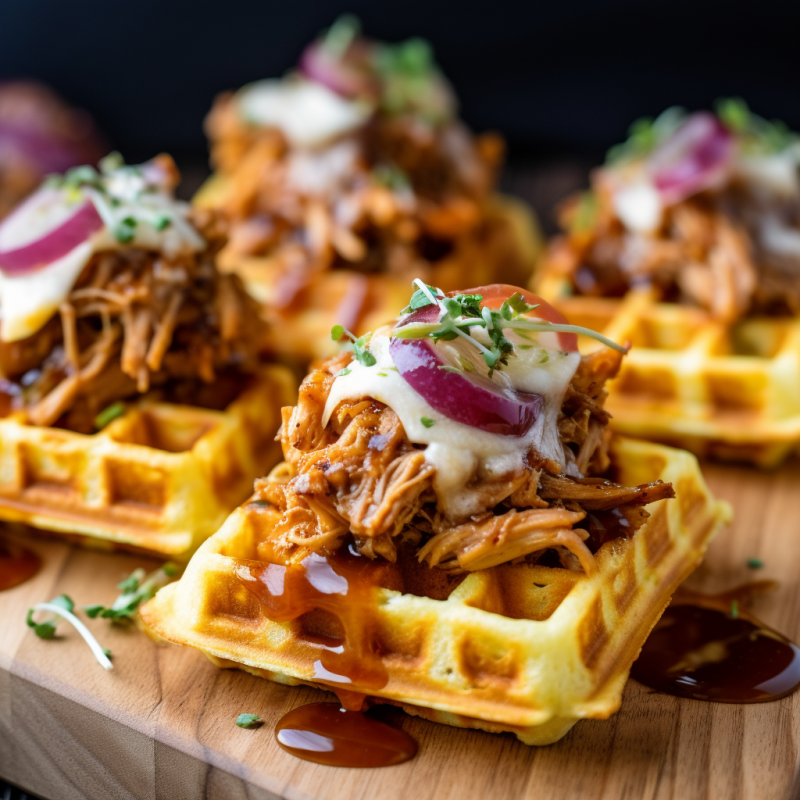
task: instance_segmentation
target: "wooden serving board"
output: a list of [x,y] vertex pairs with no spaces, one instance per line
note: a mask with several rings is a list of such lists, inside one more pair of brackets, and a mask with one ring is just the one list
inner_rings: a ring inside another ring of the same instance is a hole
[[[0,776],[48,800],[131,798],[137,800],[262,800],[273,799],[366,800],[502,798],[637,800],[643,798],[787,800],[800,794],[795,778],[800,750],[800,693],[777,702],[750,706],[713,704],[660,695],[630,681],[620,711],[609,720],[581,721],[559,744],[529,749],[510,736],[458,730],[405,716],[403,725],[420,743],[419,757],[409,763],[383,770],[348,770],[318,766],[290,757],[274,743],[273,724],[289,709],[325,696],[316,690],[280,686],[237,671],[217,670],[200,653],[172,646],[157,646],[136,630],[119,628],[101,619],[88,623],[101,642],[113,652],[115,671],[103,671],[74,631],[64,624],[59,640],[40,641],[25,627],[25,611],[35,603],[67,592],[77,604],[110,603],[117,594],[115,584],[137,566],[153,569],[153,563],[133,556],[99,554],[37,537],[31,544],[45,559],[44,570],[29,583],[0,595]],[[713,489],[735,506],[736,521],[714,541],[705,564],[691,579],[692,587],[715,592],[758,578],[775,578],[778,590],[756,601],[755,613],[796,641],[800,640],[800,464],[793,463],[776,472],[762,473],[742,468],[709,466],[706,474]],[[258,730],[241,730],[233,724],[240,713],[258,713],[267,723]],[[763,569],[750,570],[745,562],[752,556],[764,560]]]

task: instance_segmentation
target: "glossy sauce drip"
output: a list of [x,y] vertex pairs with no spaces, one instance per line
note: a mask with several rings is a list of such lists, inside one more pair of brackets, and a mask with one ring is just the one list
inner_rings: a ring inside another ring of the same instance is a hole
[[39,571],[42,562],[38,555],[14,542],[0,539],[0,591],[13,588],[23,583],[34,576]]
[[771,582],[763,581],[746,585],[722,594],[711,596],[683,591],[675,598],[651,633],[631,671],[631,676],[641,683],[666,693],[708,701],[731,703],[752,703],[772,701],[790,694],[800,686],[800,648],[779,633],[765,625],[742,607],[754,593],[770,588]]
[[372,718],[361,712],[342,709],[335,703],[315,703],[296,708],[285,715],[277,724],[275,735],[279,745],[288,752],[302,759],[325,765],[348,767],[382,767],[400,764],[413,758],[417,751],[417,743],[405,732]]
[[346,708],[357,710],[362,706],[365,692],[379,690],[387,684],[388,677],[376,647],[374,618],[370,611],[378,605],[374,594],[379,587],[386,585],[393,565],[376,563],[348,551],[330,558],[312,554],[299,563],[286,566],[277,564],[241,565],[237,570],[237,577],[244,586],[260,600],[264,616],[275,622],[289,622],[311,612],[326,612],[338,621],[339,630],[310,638],[320,651],[320,658],[314,662],[314,680],[333,686]]

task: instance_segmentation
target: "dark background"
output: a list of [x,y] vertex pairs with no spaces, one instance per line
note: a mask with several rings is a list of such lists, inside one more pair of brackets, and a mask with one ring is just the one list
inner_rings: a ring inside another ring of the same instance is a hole
[[295,63],[302,47],[343,10],[360,15],[367,35],[394,41],[414,35],[428,37],[461,98],[464,118],[477,130],[497,129],[508,137],[512,160],[540,159],[565,153],[598,160],[608,146],[623,138],[630,122],[638,116],[657,113],[669,105],[708,106],[718,96],[741,95],[761,114],[781,118],[800,130],[800,2],[757,2],[742,4],[689,0],[656,3],[637,0],[518,2],[489,0],[473,5],[435,0],[404,0],[398,3],[321,0],[187,2],[183,0],[137,0],[133,2],[46,0],[0,0],[0,78],[34,77],[49,83],[69,100],[92,111],[112,142],[132,161],[168,149],[180,159],[203,160],[205,151],[201,122],[216,92],[259,78],[281,74]]

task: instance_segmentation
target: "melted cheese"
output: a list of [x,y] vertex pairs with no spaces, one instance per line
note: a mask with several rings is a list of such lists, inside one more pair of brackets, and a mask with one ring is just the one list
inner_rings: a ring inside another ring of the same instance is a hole
[[320,146],[362,126],[371,115],[372,109],[365,104],[347,100],[319,83],[301,79],[279,80],[281,79],[262,80],[239,91],[238,100],[240,112],[248,122],[262,126],[279,128],[291,145],[309,148]]
[[[509,365],[493,375],[498,386],[541,395],[544,401],[542,411],[532,428],[522,437],[493,434],[452,420],[435,410],[399,374],[393,364],[389,347],[391,330],[387,327],[377,330],[370,341],[370,350],[377,360],[374,366],[366,367],[357,362],[350,364],[350,372],[335,379],[324,411],[323,424],[327,424],[333,412],[342,401],[371,397],[391,407],[398,416],[410,441],[426,446],[425,459],[436,467],[434,486],[441,509],[452,518],[463,518],[483,510],[480,497],[466,487],[472,480],[492,480],[526,468],[526,457],[532,446],[541,455],[556,462],[569,474],[576,474],[570,452],[565,450],[558,434],[557,421],[566,390],[577,368],[580,358],[579,353],[564,353],[556,349],[556,337],[552,334],[540,334],[538,346],[525,351],[516,348],[517,358],[509,358]],[[485,374],[487,370],[474,347],[457,340],[436,345],[446,363],[458,363],[459,358],[465,358]],[[435,422],[427,428],[421,421],[423,416]]]
[[663,204],[657,189],[647,179],[641,179],[628,185],[624,185],[613,194],[613,202],[614,208],[620,220],[629,230],[639,233],[649,233],[655,231],[661,224],[663,212]]

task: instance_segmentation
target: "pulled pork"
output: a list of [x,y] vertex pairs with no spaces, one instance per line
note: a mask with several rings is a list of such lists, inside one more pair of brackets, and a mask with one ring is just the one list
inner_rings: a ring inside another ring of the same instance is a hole
[[[476,570],[519,559],[534,561],[555,557],[562,565],[592,573],[595,569],[594,551],[611,537],[632,535],[648,516],[643,505],[675,495],[671,485],[660,482],[629,488],[600,477],[575,479],[561,473],[560,466],[530,451],[526,468],[489,481],[477,481],[467,488],[479,496],[484,510],[467,518],[449,517],[438,504],[433,482],[435,469],[425,458],[424,447],[410,443],[394,410],[370,398],[338,405],[325,428],[321,421],[335,375],[352,359],[346,352],[321,364],[302,382],[297,407],[284,409],[280,436],[287,464],[279,472],[256,483],[256,499],[276,506],[283,513],[269,543],[270,553],[281,549],[286,559],[303,558],[309,550],[332,555],[351,536],[361,554],[395,561],[399,542],[410,542],[418,546],[418,558],[432,566],[454,571]],[[582,358],[561,411],[558,427],[571,459],[582,474],[602,475],[610,467],[606,436],[605,383],[619,368],[621,355],[607,348]]]
[[[212,161],[223,180],[223,191],[212,188],[198,201],[220,210],[230,224],[230,242],[221,255],[221,265],[234,271],[243,259],[260,258],[267,273],[281,275],[270,303],[281,310],[301,301],[302,293],[320,271],[339,269],[432,280],[431,270],[453,257],[466,266],[488,249],[507,248],[509,222],[492,210],[492,197],[503,150],[502,140],[493,135],[475,137],[457,119],[431,125],[412,118],[378,113],[360,129],[316,150],[294,148],[277,128],[260,128],[243,122],[235,94],[218,98],[205,124],[211,141]],[[507,256],[512,279],[525,280],[528,266],[513,250]],[[248,259],[248,269],[257,262]]]
[[601,296],[622,296],[630,287],[646,285],[656,286],[665,300],[690,303],[705,309],[722,322],[732,322],[752,314],[800,314],[800,199],[757,192],[743,180],[733,177],[722,187],[708,190],[664,209],[662,225],[654,234],[644,235],[627,230],[617,216],[601,169],[593,180],[591,220],[586,218],[586,197],[569,199],[562,207],[560,220],[568,235],[554,239],[546,257],[544,270],[566,276],[577,294]]
[[0,385],[6,413],[21,410],[32,425],[57,425],[85,433],[93,432],[95,416],[113,402],[137,396],[159,386],[166,398],[176,401],[221,408],[235,396],[245,375],[256,368],[262,329],[257,306],[244,291],[237,277],[218,274],[213,258],[223,242],[217,220],[208,213],[198,221],[198,229],[210,244],[206,251],[167,259],[160,254],[132,247],[95,254],[59,311],[42,329],[26,340],[0,344]]

